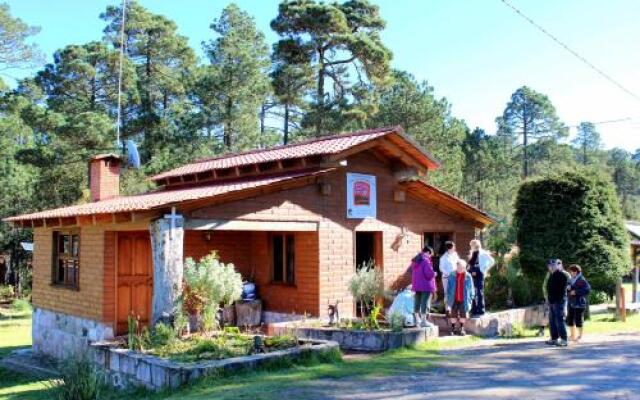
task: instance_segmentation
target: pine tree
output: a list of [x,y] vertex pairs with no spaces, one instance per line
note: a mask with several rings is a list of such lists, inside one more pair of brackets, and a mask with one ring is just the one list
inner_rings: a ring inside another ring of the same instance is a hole
[[[352,0],[341,3],[325,3],[312,0],[285,0],[279,6],[278,16],[271,22],[272,29],[281,36],[278,48],[287,48],[285,60],[290,64],[306,64],[314,70],[315,89],[310,108],[304,122],[305,126],[312,127],[315,135],[319,136],[333,131],[364,124],[368,115],[375,113],[375,102],[371,95],[376,87],[384,86],[389,78],[391,53],[382,43],[380,33],[385,26],[378,7],[365,0]],[[353,80],[351,76],[357,76],[357,80]]]
[[594,124],[590,122],[582,122],[578,127],[578,131],[576,136],[571,143],[578,149],[578,158],[579,162],[586,166],[589,162],[589,155],[599,150],[602,146],[600,135],[597,131]]
[[418,82],[410,73],[395,70],[393,84],[387,89],[381,91],[380,96],[379,111],[369,122],[371,127],[382,126],[401,125],[409,135],[430,152],[442,163],[442,168],[429,176],[429,181],[450,192],[460,194],[462,190],[462,171],[464,156],[461,147],[467,129],[464,122],[451,116],[450,106],[446,99],[436,99],[433,93],[433,88],[426,82]]
[[203,45],[211,64],[203,69],[197,91],[203,110],[207,129],[214,132],[221,132],[224,151],[240,150],[255,147],[259,141],[258,116],[260,107],[266,100],[270,88],[267,72],[269,65],[268,49],[263,34],[257,30],[253,18],[234,4],[230,4],[223,11],[220,17],[211,24],[211,28],[218,36]]
[[38,27],[30,26],[19,18],[12,17],[9,6],[5,3],[0,3],[0,70],[5,70],[15,68],[19,68],[32,67],[43,58],[41,53],[36,45],[27,42],[30,37],[37,34],[41,29]]
[[516,146],[522,146],[522,175],[525,179],[532,174],[532,166],[537,159],[531,150],[534,145],[538,144],[537,148],[539,157],[544,157],[544,146],[553,144],[558,140],[567,136],[567,129],[557,116],[555,108],[547,96],[537,92],[524,85],[514,92],[501,117],[497,118],[498,134],[508,138]]
[[[126,18],[124,30],[124,44],[127,57],[134,66],[136,73],[136,82],[137,94],[125,94],[130,100],[139,95],[139,102],[129,101],[123,109],[122,131],[123,137],[138,138],[142,141],[141,153],[145,161],[152,157],[158,150],[171,144],[176,132],[175,121],[179,121],[187,113],[192,110],[187,98],[190,73],[196,62],[195,54],[188,44],[187,38],[177,33],[177,27],[175,23],[163,16],[151,13],[135,0],[127,3]],[[115,49],[121,49],[120,39],[122,8],[110,5],[100,17],[108,24],[104,30],[106,41],[112,44]]]

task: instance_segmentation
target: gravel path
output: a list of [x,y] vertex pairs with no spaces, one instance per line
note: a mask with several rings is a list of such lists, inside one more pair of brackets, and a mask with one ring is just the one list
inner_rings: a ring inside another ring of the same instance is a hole
[[540,339],[523,341],[484,341],[478,346],[462,349],[444,351],[449,357],[436,368],[411,374],[373,378],[324,379],[311,382],[303,387],[293,388],[283,392],[282,399],[295,398],[308,400],[331,399],[391,399],[404,400],[427,399],[461,399],[465,400],[488,399],[496,400],[509,399],[561,400],[568,399],[618,399],[623,400],[640,399],[640,334],[594,336],[577,345],[566,348],[547,347]]

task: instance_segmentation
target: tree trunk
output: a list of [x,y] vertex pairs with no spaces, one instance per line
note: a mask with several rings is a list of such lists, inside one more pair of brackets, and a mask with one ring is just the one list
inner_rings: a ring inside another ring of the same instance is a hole
[[259,116],[260,120],[260,134],[263,135],[264,135],[265,129],[265,120],[266,108],[266,104],[262,102],[260,114]]
[[226,105],[226,121],[224,125],[224,132],[223,141],[226,148],[230,150],[232,143],[232,133],[231,118],[232,102],[229,98]]
[[318,137],[322,135],[323,131],[324,124],[325,102],[324,96],[325,92],[324,87],[325,71],[324,56],[324,52],[322,49],[318,49],[318,53],[319,65],[318,70],[317,95],[317,107],[315,120],[316,136]]
[[528,136],[526,120],[525,119],[523,134],[523,173],[525,179],[529,176],[529,169],[528,148]]
[[287,145],[289,138],[289,115],[290,111],[289,108],[289,104],[285,104],[284,106],[285,114],[284,112],[283,140],[283,144]]

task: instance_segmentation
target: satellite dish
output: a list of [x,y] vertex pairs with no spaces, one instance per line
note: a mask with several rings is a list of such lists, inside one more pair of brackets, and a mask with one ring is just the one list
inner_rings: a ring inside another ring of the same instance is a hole
[[130,140],[126,140],[127,153],[127,157],[128,163],[132,168],[139,169],[141,165],[139,152],[138,151],[137,146],[134,141],[129,139]]

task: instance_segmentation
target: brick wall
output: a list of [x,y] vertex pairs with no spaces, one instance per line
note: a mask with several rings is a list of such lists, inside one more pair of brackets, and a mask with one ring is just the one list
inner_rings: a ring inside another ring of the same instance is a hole
[[53,285],[51,276],[52,268],[52,248],[53,242],[52,233],[55,229],[38,228],[34,230],[33,281],[33,288],[32,297],[34,306],[50,310],[83,317],[95,320],[102,320],[103,276],[104,248],[104,228],[91,226],[80,229],[79,289],[71,289]]
[[[320,222],[317,237],[318,271],[311,274],[313,279],[317,279],[317,293],[313,315],[325,315],[327,304],[339,301],[341,316],[351,315],[354,309],[354,303],[348,291],[348,283],[355,270],[354,259],[355,250],[354,243],[356,231],[382,231],[382,266],[386,288],[399,288],[411,283],[407,271],[410,260],[423,246],[423,232],[453,232],[460,254],[466,256],[469,242],[476,234],[473,223],[442,212],[432,205],[407,196],[405,203],[394,202],[393,193],[397,186],[397,181],[390,168],[368,153],[362,153],[349,158],[347,167],[327,175],[322,179],[331,186],[331,194],[327,196],[321,195],[316,184],[240,201],[207,207],[192,212],[190,217],[268,221],[311,221]],[[346,218],[346,171],[377,175],[377,218],[364,220]],[[272,299],[268,302],[271,307],[285,310],[294,306],[289,304],[289,288],[265,291]],[[404,228],[406,233],[399,246],[393,246]]]
[[271,311],[289,313],[318,315],[318,267],[317,232],[301,232],[289,233],[294,235],[295,249],[295,285],[272,283],[271,242],[271,234],[266,232],[220,231],[208,232],[209,238],[204,231],[185,231],[184,256],[198,259],[208,254],[213,250],[217,250],[222,262],[227,263],[233,263],[244,279],[251,279],[257,284],[258,293],[263,300],[265,308]]

